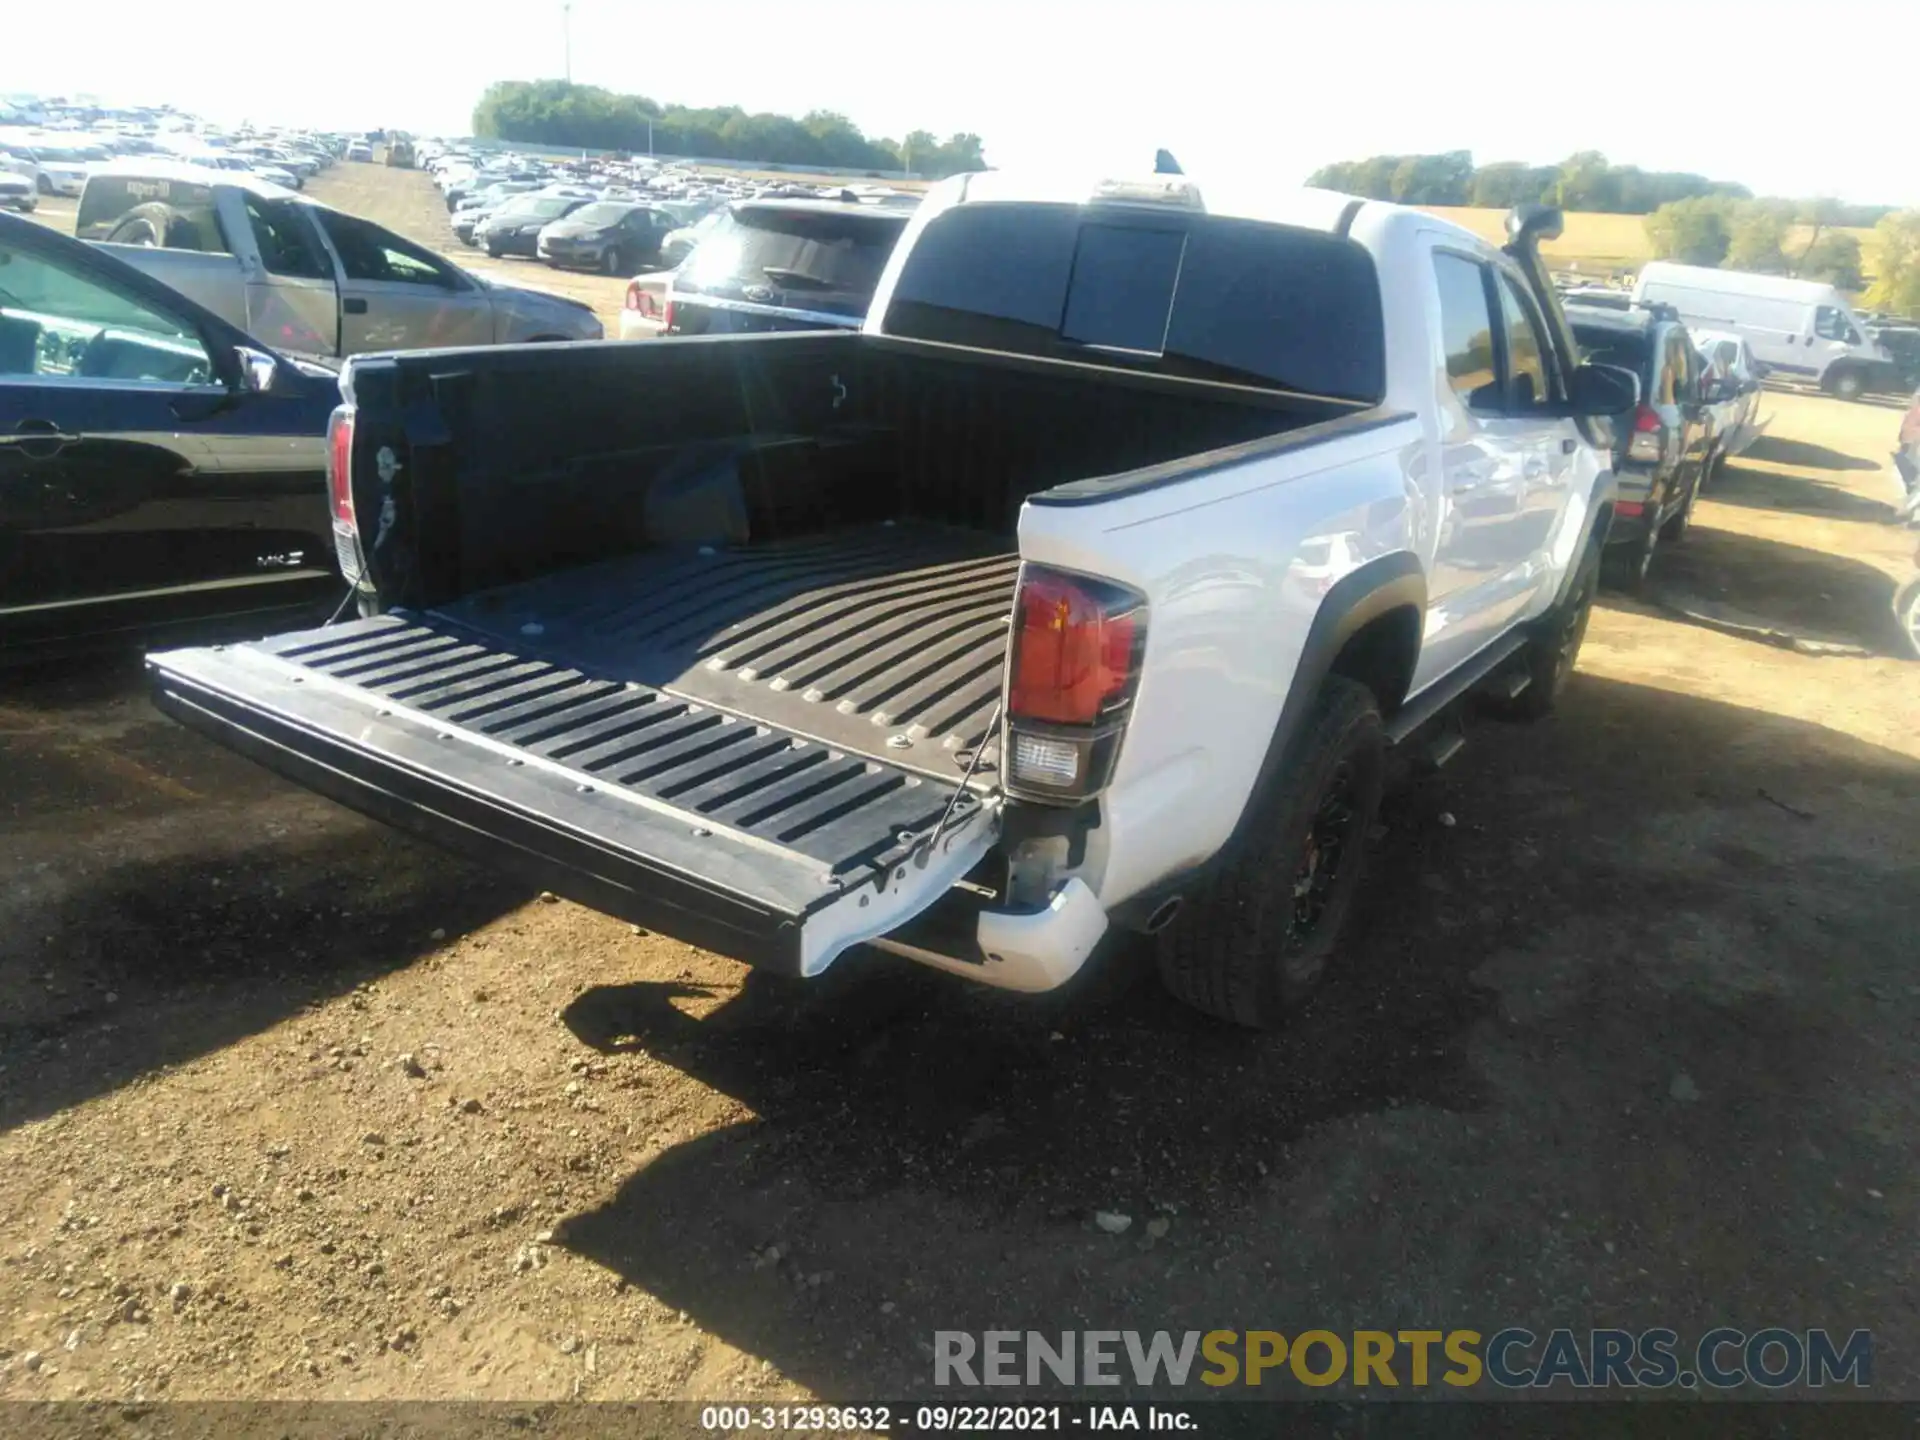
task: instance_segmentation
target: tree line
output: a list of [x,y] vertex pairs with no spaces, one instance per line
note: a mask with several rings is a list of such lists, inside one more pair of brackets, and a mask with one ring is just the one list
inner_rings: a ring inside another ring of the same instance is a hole
[[1671,201],[1702,196],[1751,197],[1746,187],[1689,173],[1644,171],[1634,166],[1615,166],[1598,151],[1580,151],[1556,165],[1532,166],[1514,161],[1475,166],[1470,150],[1436,154],[1384,155],[1326,165],[1309,177],[1308,184],[1372,198],[1417,205],[1507,208],[1526,201],[1554,204],[1569,210],[1644,215]]
[[[1525,202],[1551,203],[1569,211],[1649,215],[1668,204],[1697,199],[1736,202],[1755,199],[1748,187],[1687,172],[1660,172],[1613,164],[1599,151],[1580,151],[1555,165],[1531,166],[1514,161],[1475,166],[1470,150],[1436,154],[1386,155],[1334,163],[1315,171],[1306,183],[1365,197],[1415,205],[1507,208]],[[1892,208],[1823,201],[1833,225],[1856,228],[1875,225]]]
[[981,138],[971,133],[955,133],[943,141],[928,131],[912,131],[903,140],[869,138],[845,115],[819,109],[799,118],[732,107],[692,108],[590,86],[549,80],[495,82],[481,97],[472,116],[475,137],[563,148],[598,149],[852,170],[906,170],[933,178],[986,168]]
[[[1416,205],[1506,208],[1531,201],[1574,211],[1642,215],[1655,258],[1827,281],[1850,291],[1864,290],[1867,305],[1920,318],[1920,211],[1896,212],[1890,207],[1849,204],[1830,199],[1799,201],[1754,197],[1746,187],[1686,172],[1655,172],[1611,164],[1601,152],[1583,150],[1550,167],[1504,162],[1476,166],[1469,150],[1437,154],[1385,155],[1324,166],[1307,183],[1366,197]],[[1845,230],[1869,227],[1874,230],[1865,247]]]
[[1822,280],[1852,292],[1864,288],[1862,247],[1856,237],[1840,229],[1858,209],[1833,201],[1735,200],[1712,196],[1672,201],[1648,216],[1644,226],[1655,258],[1744,271]]

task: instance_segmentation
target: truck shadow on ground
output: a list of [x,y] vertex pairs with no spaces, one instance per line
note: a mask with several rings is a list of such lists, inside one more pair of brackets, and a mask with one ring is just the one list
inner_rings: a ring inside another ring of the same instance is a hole
[[192,1060],[276,1023],[312,1003],[409,964],[427,947],[434,927],[475,928],[530,897],[442,854],[310,797],[156,714],[145,702],[138,667],[111,662],[63,666],[12,678],[0,700],[0,772],[7,776],[0,844],[0,996],[0,1131],[57,1112],[164,1066]]
[[[1824,551],[1695,523],[1683,544],[1663,546],[1656,556],[1643,602],[1669,618],[1778,647],[1816,653],[1825,648],[1841,653],[1901,654],[1890,606],[1897,582],[1875,566]],[[1617,606],[1634,603],[1616,592],[1602,591],[1603,602]]]
[[[1831,448],[1822,444],[1770,435],[1761,435],[1753,440],[1740,459],[1759,461],[1799,468],[1842,472],[1855,471],[1874,471],[1882,468],[1877,462]],[[1738,465],[1738,458],[1730,464]]]
[[[1828,1022],[1769,995],[1706,995],[1617,973],[1599,946],[1630,946],[1655,924],[1715,926],[1753,902],[1744,885],[1819,887],[1819,909],[1858,919],[1809,962],[1803,937],[1781,936],[1773,962],[1847,972],[1859,941],[1895,902],[1883,876],[1801,872],[1759,852],[1729,856],[1730,884],[1705,886],[1636,864],[1644,834],[1702,811],[1738,811],[1737,826],[1810,826],[1846,785],[1891,786],[1920,801],[1920,764],[1812,725],[1664,691],[1578,676],[1560,719],[1483,735],[1457,765],[1394,794],[1346,959],[1298,1021],[1273,1036],[1221,1027],[1168,1001],[1137,959],[1075,1005],[998,996],[863,957],[809,987],[758,979],[699,1020],[682,1012],[683,986],[608,985],[583,993],[562,1016],[582,1042],[606,1052],[641,1050],[744,1102],[757,1118],[671,1149],[632,1175],[605,1206],[562,1222],[555,1242],[597,1262],[831,1399],[926,1385],[930,1327],[1174,1323],[1184,1305],[1231,1292],[1247,1255],[1280,1255],[1299,1227],[1323,1235],[1348,1180],[1370,1237],[1423,1214],[1417,1196],[1508,1184],[1536,1162],[1511,1154],[1516,1114],[1553,1113],[1539,1164],[1584,1166],[1623,1194],[1672,1184],[1676,1165],[1701,1203],[1753,1206],[1752,1141],[1678,1134],[1643,1171],[1618,1165],[1618,1102],[1686,1065],[1699,1085],[1747,1094],[1758,1071],[1803,1094],[1831,1060]],[[1374,1148],[1375,1171],[1294,1176],[1293,1147],[1355,1122],[1401,1134],[1442,1113],[1507,1134],[1482,1175],[1436,1179],[1390,1138]],[[1604,937],[1555,958],[1577,1000],[1544,1017],[1485,983],[1494,956],[1553,952],[1566,935]],[[1135,1226],[1092,1274],[1074,1262],[1095,1209],[1127,1210]],[[1138,1216],[1171,1214],[1183,1255],[1145,1258]],[[1315,1217],[1261,1217],[1281,1182],[1303,1189]],[[918,1294],[921,1329],[883,1318],[904,1294]],[[1818,805],[1790,817],[1758,793],[1767,788]],[[1434,1228],[1468,1223],[1442,1203]]]
[[[1783,474],[1743,463],[1749,456],[1728,461],[1703,494],[1704,500],[1745,508],[1789,512],[1866,522],[1888,522],[1895,514],[1894,497],[1898,484],[1889,477],[1886,501],[1865,497],[1838,480],[1824,480],[1811,475]],[[1852,468],[1874,470],[1880,467],[1857,462]]]

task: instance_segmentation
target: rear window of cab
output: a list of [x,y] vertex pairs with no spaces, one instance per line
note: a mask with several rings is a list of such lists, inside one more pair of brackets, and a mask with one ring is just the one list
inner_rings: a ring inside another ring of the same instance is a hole
[[1379,284],[1371,254],[1355,242],[1326,232],[1148,205],[965,202],[930,219],[907,257],[885,317],[885,334],[1008,352],[1113,365],[1163,374],[1378,403],[1385,394],[1385,348]]

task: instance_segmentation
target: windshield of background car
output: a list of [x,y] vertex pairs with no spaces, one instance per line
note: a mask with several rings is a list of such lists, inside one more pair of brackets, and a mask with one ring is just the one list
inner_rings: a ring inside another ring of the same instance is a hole
[[931,219],[907,257],[886,315],[885,333],[1007,352],[1118,365],[1159,373],[1377,403],[1385,393],[1385,345],[1378,278],[1370,255],[1356,243],[1324,232],[1158,207],[984,202],[957,206]]
[[207,253],[230,253],[215,210],[213,189],[209,184],[166,177],[116,176],[95,175],[89,179],[81,199],[75,227],[76,238],[93,241],[159,243],[168,248],[196,250]]
[[617,224],[637,208],[632,204],[603,202],[589,204],[572,213],[567,218],[587,226],[605,227]]
[[766,286],[771,302],[833,314],[864,315],[888,259],[907,222],[904,215],[845,210],[800,210],[771,206],[740,205],[716,221],[684,267],[681,284],[701,289],[745,292]]
[[496,213],[495,220],[553,220],[569,213],[570,208],[578,205],[579,201],[561,197],[521,196],[509,201]]

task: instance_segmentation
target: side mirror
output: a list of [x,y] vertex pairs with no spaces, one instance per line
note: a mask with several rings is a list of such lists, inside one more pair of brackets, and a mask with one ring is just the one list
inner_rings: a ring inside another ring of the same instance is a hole
[[272,390],[277,375],[278,363],[273,355],[245,346],[235,346],[235,352],[239,365],[239,391],[250,394],[266,394]]
[[1573,370],[1565,414],[1575,417],[1603,417],[1633,410],[1641,401],[1640,379],[1636,373],[1623,367],[1590,361],[1581,364]]

